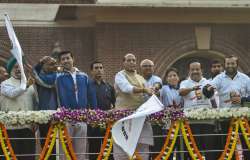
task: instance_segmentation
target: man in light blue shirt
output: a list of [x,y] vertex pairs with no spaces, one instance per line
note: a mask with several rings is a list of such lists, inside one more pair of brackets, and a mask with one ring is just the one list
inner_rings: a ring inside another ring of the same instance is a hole
[[215,88],[218,92],[220,103],[220,107],[240,107],[243,102],[248,100],[248,98],[250,95],[250,80],[248,76],[238,71],[238,58],[235,56],[230,56],[225,58],[225,71],[220,74],[213,79],[208,85],[204,87],[203,91],[206,96],[210,98],[214,93]]
[[[214,78],[211,82],[203,88],[203,92],[205,96],[210,97],[212,97],[215,89],[217,90],[219,97],[220,108],[221,107],[240,107],[245,101],[249,101],[250,91],[250,80],[248,76],[238,71],[238,57],[232,55],[227,57],[226,57],[224,61],[225,65],[225,71],[220,74]],[[221,126],[222,132],[223,134],[228,133],[227,132],[229,125],[229,121],[227,120],[223,120],[225,121],[221,121]],[[222,141],[223,141],[220,149],[224,149],[223,148],[225,144],[225,137],[221,137]],[[249,152],[244,152],[244,157],[250,157]],[[246,147],[242,142],[243,148],[247,148]]]

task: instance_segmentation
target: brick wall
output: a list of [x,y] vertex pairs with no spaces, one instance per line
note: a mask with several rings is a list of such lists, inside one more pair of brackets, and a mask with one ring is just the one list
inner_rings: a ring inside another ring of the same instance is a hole
[[[195,24],[111,24],[97,23],[95,28],[74,28],[36,27],[15,27],[17,34],[25,54],[33,64],[43,56],[51,53],[53,44],[57,41],[60,42],[64,49],[72,51],[76,57],[76,65],[82,70],[88,72],[90,63],[95,59],[97,59],[103,62],[107,74],[107,78],[112,84],[115,73],[122,68],[122,59],[124,55],[129,52],[135,53],[139,63],[142,59],[147,58],[154,60],[156,64],[156,70],[157,74],[162,75],[169,65],[188,52],[197,50],[194,33]],[[250,25],[211,25],[212,29],[211,44],[211,49],[225,55],[234,54],[240,56],[241,68],[246,72],[250,71],[249,63],[250,59],[249,49],[250,51]],[[4,28],[0,28],[0,46],[8,46],[9,41],[6,32]],[[0,48],[0,49],[5,55],[9,54],[6,48]],[[0,58],[4,56],[1,54]],[[180,66],[184,68],[187,66]]]
[[[121,69],[123,55],[129,52],[135,53],[139,63],[142,59],[147,58],[154,60],[156,63],[156,72],[161,76],[170,64],[185,53],[197,50],[196,45],[194,31],[195,24],[121,24],[107,24],[99,23],[96,27],[96,33],[95,37],[96,41],[95,45],[96,53],[96,58],[104,62],[107,73],[108,80],[112,82],[114,77],[114,74]],[[250,70],[248,63],[250,56],[248,51],[250,47],[249,45],[249,34],[248,36],[250,25],[211,25],[212,31],[211,48],[215,51],[219,52],[225,55],[234,54],[238,55],[242,63],[241,66],[244,71]],[[183,66],[184,69],[186,66]]]
[[[96,28],[96,41],[97,45],[96,52],[99,59],[104,62],[105,66],[110,72],[108,72],[108,78],[112,81],[114,74],[121,69],[122,65],[121,65],[124,54],[131,52],[137,54],[138,64],[143,59],[147,58],[155,60],[156,57],[160,54],[163,49],[167,48],[177,40],[184,38],[193,38],[191,34],[192,30],[191,25],[185,25],[177,27],[175,25],[155,24],[98,24]],[[112,60],[104,57],[112,57]]]
[[[36,27],[32,28],[28,27],[16,27],[15,30],[24,52],[28,60],[33,64],[35,63],[43,56],[51,54],[53,48],[53,44],[57,41],[60,42],[63,50],[69,50],[73,52],[75,56],[76,62],[76,66],[85,71],[89,68],[90,61],[92,60],[93,54],[93,29],[89,28],[53,28],[55,27],[48,28],[44,27],[42,28]],[[0,39],[8,44],[9,42],[8,36],[5,28],[0,28]],[[5,45],[8,46],[10,45]]]

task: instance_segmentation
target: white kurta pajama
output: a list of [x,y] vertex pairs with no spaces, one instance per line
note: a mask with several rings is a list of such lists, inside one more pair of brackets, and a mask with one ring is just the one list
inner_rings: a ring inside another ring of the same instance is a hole
[[[8,79],[1,83],[1,102],[0,100],[1,106],[1,111],[27,111],[34,110],[35,103],[35,94],[33,86],[28,87],[27,89],[23,89],[20,85],[21,84],[20,80],[19,80],[12,77]],[[30,154],[35,154],[35,140],[33,139],[22,139],[25,138],[35,138],[35,135],[32,130],[32,126],[30,125],[23,125],[21,126],[6,126],[8,134],[10,138],[20,138],[20,140],[17,140],[11,139],[12,146],[16,154],[28,154],[30,155],[28,156],[18,156],[17,158],[21,160],[34,160],[35,156]]]
[[[118,72],[115,77],[115,87],[117,94],[116,105],[116,109],[135,109],[139,107],[145,100],[145,96],[141,93],[133,93],[133,88],[134,86],[139,87],[143,87],[145,84],[145,79],[141,76],[136,73],[130,73],[124,70],[123,70],[119,72]],[[153,143],[153,133],[152,128],[150,123],[146,122],[145,122],[139,139],[136,151],[139,152],[146,152],[145,154],[140,154],[143,160],[147,160],[149,159],[149,155],[147,152],[149,152],[149,146],[154,144]],[[118,145],[114,144],[113,150],[114,154],[114,159],[117,160],[128,160],[128,156]]]

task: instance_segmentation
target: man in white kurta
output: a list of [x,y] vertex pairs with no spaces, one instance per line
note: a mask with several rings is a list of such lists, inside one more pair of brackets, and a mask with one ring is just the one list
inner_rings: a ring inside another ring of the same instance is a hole
[[[8,64],[9,64],[7,68],[11,75],[11,77],[1,83],[1,93],[2,97],[1,102],[1,111],[27,111],[32,110],[34,109],[35,99],[35,94],[34,89],[32,85],[26,88],[22,87],[21,84],[22,78],[19,65],[16,63],[15,59],[11,59]],[[11,143],[16,155],[24,154],[28,154],[30,155],[22,156],[17,156],[18,160],[35,160],[35,132],[33,131],[33,127],[30,125],[24,125],[20,126],[6,126],[7,128],[8,135],[10,138],[19,138],[18,140],[12,139],[11,139]],[[30,138],[28,139],[23,139],[25,138]]]
[[[153,91],[149,88],[145,87],[145,81],[143,77],[136,73],[136,57],[132,54],[128,54],[124,56],[123,62],[124,70],[121,71],[116,74],[115,79],[115,88],[117,93],[117,97],[116,101],[115,108],[120,110],[125,109],[137,109],[140,105],[144,103],[145,99],[144,93],[145,94],[147,94],[152,95]],[[153,135],[151,125],[146,122],[145,122],[144,126],[142,130],[136,150],[139,152],[149,152],[149,145],[153,145]],[[114,144],[114,149],[113,147],[114,155],[114,159],[117,160],[126,160],[129,158],[128,156],[118,145]],[[149,158],[149,154],[147,153],[143,153],[145,154],[141,154],[141,156],[143,160],[148,160]]]
[[[156,95],[159,97],[160,93],[159,90],[160,90],[162,85],[162,81],[161,78],[154,74],[154,63],[152,60],[148,59],[143,59],[140,64],[140,68],[142,75],[146,81],[145,86],[154,89]],[[155,137],[154,140],[155,144],[157,144],[157,145],[152,146],[150,150],[152,152],[160,152],[161,149],[164,144],[164,138],[162,137]],[[153,131],[153,135],[156,136],[163,135],[162,127],[157,125],[153,125],[152,127]],[[152,154],[151,157],[154,158],[159,154]],[[146,99],[150,97],[148,96],[146,96]]]

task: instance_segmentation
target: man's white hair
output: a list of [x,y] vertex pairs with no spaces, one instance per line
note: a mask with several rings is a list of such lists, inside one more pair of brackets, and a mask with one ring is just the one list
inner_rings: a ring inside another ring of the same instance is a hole
[[141,61],[140,66],[143,66],[143,64],[149,62],[147,63],[151,63],[154,67],[154,62],[153,61],[148,59],[145,59]]

